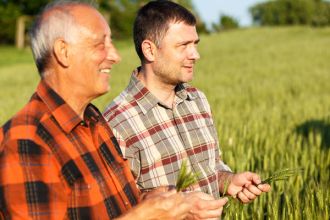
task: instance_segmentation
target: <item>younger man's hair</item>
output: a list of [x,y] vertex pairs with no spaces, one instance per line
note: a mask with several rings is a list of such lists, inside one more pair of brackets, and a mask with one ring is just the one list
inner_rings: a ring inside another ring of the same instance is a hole
[[187,9],[180,5],[170,1],[164,0],[159,0],[157,1],[152,1],[143,6],[138,12],[134,23],[133,34],[135,47],[136,51],[142,62],[144,61],[144,57],[141,46],[142,42],[147,39],[155,43],[158,48],[169,27],[169,23],[178,23],[183,22],[188,25],[195,26],[196,24],[196,19],[192,13]]

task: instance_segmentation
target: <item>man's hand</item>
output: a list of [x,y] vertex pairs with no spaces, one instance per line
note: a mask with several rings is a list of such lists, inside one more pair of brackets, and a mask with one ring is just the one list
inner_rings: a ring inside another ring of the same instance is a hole
[[245,203],[249,203],[255,199],[264,192],[268,192],[270,189],[270,185],[268,184],[261,184],[261,181],[260,176],[255,173],[249,172],[242,172],[244,173],[232,174],[226,174],[226,178],[222,178],[221,182],[222,181],[227,181],[229,185],[228,185],[226,193],[231,196],[235,198],[238,198],[241,202]]
[[185,219],[192,208],[192,204],[187,202],[186,198],[182,193],[178,193],[174,190],[166,192],[159,192],[149,197],[144,200],[138,205],[119,218],[117,219],[124,220],[128,220],[132,219],[141,220],[162,219],[166,220]]
[[177,193],[175,190],[167,191],[168,187],[158,187],[153,190],[146,195],[141,203],[137,206],[128,212],[123,216],[119,219],[123,220],[126,219],[139,219],[143,220],[154,219],[189,219],[193,220],[206,219],[219,219],[222,213],[223,207],[227,202],[229,200],[226,198],[216,200],[210,195],[200,192],[195,192]]
[[202,219],[218,219],[221,215],[223,210],[223,206],[227,203],[228,199],[226,198],[222,198],[218,200],[215,200],[211,195],[200,192],[188,192],[190,193],[185,193],[185,200],[192,205],[192,207],[185,219],[191,219],[195,220]]
[[167,192],[175,189],[175,186],[171,185],[167,186],[161,186],[153,188],[147,189],[141,189],[142,194],[140,196],[141,201],[155,197],[161,196],[164,192]]

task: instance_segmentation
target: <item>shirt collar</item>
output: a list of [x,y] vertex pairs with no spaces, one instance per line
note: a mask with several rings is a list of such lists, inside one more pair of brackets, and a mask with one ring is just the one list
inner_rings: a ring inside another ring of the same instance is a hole
[[[140,67],[139,67],[133,71],[129,84],[127,89],[129,94],[132,94],[133,98],[134,98],[144,114],[145,114],[155,106],[160,105],[166,107],[161,103],[162,102],[156,98],[143,84],[137,77],[138,73],[139,73]],[[190,91],[190,85],[186,83],[182,83],[184,84],[178,84],[175,89],[176,96],[181,99],[184,100],[192,100],[196,98],[196,96],[191,92]]]
[[[79,116],[60,96],[50,87],[42,80],[39,84],[37,88],[37,94],[49,109],[50,113],[58,123],[61,128],[67,133],[69,133],[79,124],[83,124],[84,122]],[[96,107],[91,104],[89,104],[86,108],[84,115],[86,122],[89,123],[94,121],[98,121],[100,114]]]

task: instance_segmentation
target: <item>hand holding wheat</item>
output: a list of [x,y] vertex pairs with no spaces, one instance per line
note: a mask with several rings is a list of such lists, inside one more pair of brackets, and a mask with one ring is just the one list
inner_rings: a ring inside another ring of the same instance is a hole
[[[282,180],[286,180],[289,178],[298,174],[303,170],[301,169],[291,169],[287,168],[287,169],[280,170],[273,173],[273,174],[266,178],[260,181],[260,183],[256,184],[257,183],[247,186],[240,186],[243,188],[237,192],[228,192],[233,190],[232,189],[228,190],[230,183],[226,181],[225,187],[225,191],[223,195],[227,194],[232,196],[228,203],[227,204],[226,209],[229,205],[230,201],[234,199],[238,199],[242,202],[244,203],[248,203],[256,198],[261,194],[258,193],[253,196],[253,191],[257,190],[256,189],[255,187],[259,188],[260,191],[260,185],[266,184],[270,184],[274,182]],[[239,189],[239,186],[238,181],[241,185],[245,181],[241,182],[236,180],[233,181],[236,182],[236,190]],[[241,177],[237,178],[235,179],[244,179]],[[267,192],[269,190],[267,190],[263,192]],[[241,174],[237,174],[235,175],[239,175]],[[243,172],[241,175],[244,174]]]

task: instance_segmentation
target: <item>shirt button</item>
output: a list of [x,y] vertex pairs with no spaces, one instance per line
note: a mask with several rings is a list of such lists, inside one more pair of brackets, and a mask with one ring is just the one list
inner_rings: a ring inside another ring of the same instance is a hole
[[129,204],[126,200],[124,203],[127,207]]

